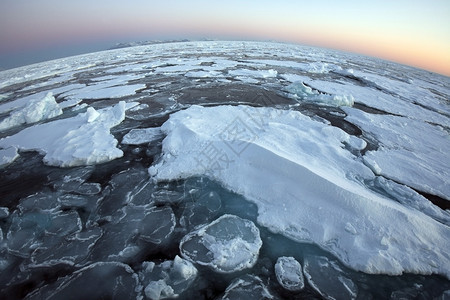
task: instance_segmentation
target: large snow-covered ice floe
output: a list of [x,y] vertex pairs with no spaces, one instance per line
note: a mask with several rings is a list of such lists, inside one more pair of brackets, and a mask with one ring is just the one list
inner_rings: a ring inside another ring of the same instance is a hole
[[149,171],[155,180],[171,180],[198,175],[206,175],[218,181],[231,190],[243,195],[258,206],[258,223],[299,242],[313,243],[335,255],[346,265],[356,270],[374,274],[382,273],[396,275],[405,272],[426,274],[437,273],[450,277],[450,231],[448,227],[420,211],[406,207],[395,201],[369,190],[363,182],[373,182],[376,175],[348,148],[359,144],[356,137],[352,137],[338,128],[316,121],[296,111],[287,111],[270,108],[255,108],[244,106],[222,106],[206,108],[192,105],[189,109],[172,114],[161,128],[167,135],[163,142],[163,155],[158,163],[150,167]]
[[65,167],[94,164],[106,162],[123,156],[123,152],[115,146],[119,143],[110,132],[110,128],[119,124],[124,120],[127,107],[126,102],[119,102],[117,105],[99,110],[89,107],[85,113],[81,113],[74,117],[36,125],[27,128],[14,135],[4,138],[0,140],[0,147],[5,149],[12,146],[24,151],[36,150],[45,155],[44,162],[49,165]]
[[27,104],[23,107],[16,110],[11,113],[9,117],[6,118],[0,122],[0,130],[4,130],[23,124],[29,124],[48,119],[61,115],[63,113],[62,110],[56,101],[52,93],[50,91],[44,98],[40,99],[33,99]]
[[251,221],[232,215],[224,215],[211,223],[201,227],[185,236],[181,241],[180,246],[181,253],[183,257],[201,265],[207,266],[218,272],[225,273],[230,273],[252,267],[256,263],[262,242],[259,234],[259,230]]

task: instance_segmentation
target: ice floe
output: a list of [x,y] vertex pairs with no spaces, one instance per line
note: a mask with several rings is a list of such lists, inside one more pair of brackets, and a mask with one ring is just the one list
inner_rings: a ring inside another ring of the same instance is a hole
[[334,95],[322,94],[316,91],[314,91],[311,87],[307,86],[302,82],[295,82],[287,87],[287,91],[295,98],[301,101],[305,101],[314,102],[320,104],[336,106],[352,106],[354,103],[354,97],[351,95]]
[[155,128],[133,129],[125,135],[122,140],[122,144],[136,145],[145,144],[155,140],[161,137],[162,133],[159,127]]
[[218,272],[227,273],[231,273],[252,267],[256,262],[262,242],[259,234],[259,230],[251,221],[232,215],[224,215],[211,223],[201,227],[185,236],[180,243],[180,249],[183,257],[196,263],[202,265],[207,266]]
[[89,107],[86,112],[71,118],[59,120],[48,123],[36,125],[25,129],[14,135],[4,138],[0,140],[0,147],[5,148],[13,146],[24,151],[36,150],[44,155],[44,162],[49,165],[65,167],[84,165],[96,164],[112,160],[122,156],[123,152],[115,146],[119,143],[110,132],[110,128],[119,124],[124,120],[125,116],[126,106],[125,102],[121,102],[115,106],[99,110]]
[[48,268],[64,264],[71,266],[83,266],[86,262],[91,250],[102,235],[103,231],[98,227],[94,227],[68,235],[63,238],[44,239],[44,243],[41,244],[32,252],[30,257],[31,263],[26,266],[29,268]]
[[81,221],[77,212],[58,212],[40,211],[36,210],[22,213],[23,214],[15,213],[12,217],[12,221],[11,226],[7,234],[7,250],[14,255],[21,257],[28,257],[34,249],[46,244],[46,240],[50,237],[54,236],[58,237],[62,237],[81,231]]
[[180,224],[187,228],[192,228],[199,225],[203,224],[208,223],[215,217],[219,211],[221,207],[221,199],[219,195],[214,191],[210,191],[209,193],[205,193],[198,198],[194,198],[193,200],[180,199],[179,202],[183,200],[180,206],[183,208],[183,212],[180,218]]
[[187,77],[200,78],[219,77],[223,74],[222,73],[217,71],[213,71],[213,70],[211,71],[191,71],[186,73],[185,76]]
[[12,146],[5,149],[0,149],[0,167],[2,167],[11,163],[16,159],[19,157],[18,150],[16,147]]
[[50,92],[42,99],[35,99],[27,103],[23,108],[13,111],[10,116],[0,122],[0,130],[4,130],[23,124],[29,124],[48,119],[61,115],[63,113],[61,108],[55,100],[52,93]]
[[98,262],[81,269],[68,276],[59,278],[55,283],[47,285],[37,290],[29,295],[27,299],[107,299],[139,299],[142,297],[140,289],[140,285],[138,277],[131,267],[125,264],[114,262]]
[[325,257],[321,256],[307,256],[305,259],[303,271],[310,285],[321,295],[325,298],[330,300],[347,299],[356,299],[358,295],[358,290],[356,285],[340,267],[336,262]]
[[290,82],[297,81],[301,81],[309,86],[328,94],[333,95],[353,95],[356,103],[360,103],[366,106],[377,109],[383,112],[410,118],[442,125],[448,127],[450,123],[446,117],[436,111],[432,110],[423,104],[419,105],[415,103],[417,96],[410,93],[399,96],[391,93],[389,90],[381,90],[375,87],[365,84],[359,84],[349,83],[345,77],[333,81],[317,79],[313,79],[306,76],[294,74],[285,74],[281,76]]
[[268,288],[266,284],[257,276],[251,275],[245,275],[233,281],[226,289],[224,294],[221,299],[223,300],[242,299],[276,299],[271,293]]
[[6,207],[0,207],[0,220],[6,219],[9,215],[9,209]]
[[443,162],[450,161],[450,154],[447,150],[450,143],[449,132],[440,126],[433,125],[405,117],[397,116],[366,113],[360,110],[349,108],[344,108],[347,114],[346,120],[358,126],[365,132],[376,138],[380,144],[379,149],[371,151],[365,154],[364,161],[374,172],[427,193],[437,195],[450,201],[450,169]]
[[278,283],[284,288],[290,291],[301,291],[304,287],[304,281],[301,264],[293,257],[279,257],[275,265],[275,272]]
[[190,262],[177,256],[176,255],[174,261],[165,261],[157,265],[152,262],[144,262],[142,265],[142,270],[139,274],[140,279],[144,286],[144,290],[145,296],[149,299],[156,300],[170,298],[177,298],[185,291],[186,291],[196,278],[198,272],[194,265]]
[[84,88],[73,90],[62,94],[62,97],[69,99],[74,102],[86,99],[110,99],[119,98],[131,95],[133,95],[138,91],[147,88],[145,84],[124,85],[114,86],[115,82],[112,83],[107,81],[106,82],[102,82],[92,85],[87,86]]
[[243,77],[260,78],[270,78],[277,77],[278,72],[277,71],[272,69],[266,70],[259,70],[241,69],[237,69],[235,70],[231,70],[227,73],[232,76],[237,76],[237,77],[241,76]]
[[[450,277],[450,258],[446,250],[450,247],[449,227],[434,220],[426,214],[406,207],[364,187],[363,181],[374,181],[375,174],[343,146],[351,137],[341,130],[311,119],[298,112],[263,108],[221,106],[210,108],[193,106],[188,109],[171,115],[169,119],[161,128],[167,135],[163,142],[163,155],[161,161],[148,170],[156,180],[172,180],[198,175],[207,175],[219,181],[226,187],[241,194],[258,205],[258,223],[297,241],[314,243],[337,256],[344,264],[357,270],[369,273],[401,274],[407,272],[426,274],[437,273]],[[195,232],[187,240],[201,240]]]

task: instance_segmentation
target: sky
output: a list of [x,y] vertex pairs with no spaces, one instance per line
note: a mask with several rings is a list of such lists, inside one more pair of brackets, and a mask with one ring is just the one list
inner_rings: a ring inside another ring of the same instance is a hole
[[234,40],[269,40],[335,49],[377,57],[417,67],[450,76],[450,0],[279,0],[275,1],[263,0],[193,0],[189,1],[175,0],[156,1],[152,0],[0,0],[0,69],[4,69],[60,57],[108,49],[118,42],[175,39],[199,39],[204,38]]

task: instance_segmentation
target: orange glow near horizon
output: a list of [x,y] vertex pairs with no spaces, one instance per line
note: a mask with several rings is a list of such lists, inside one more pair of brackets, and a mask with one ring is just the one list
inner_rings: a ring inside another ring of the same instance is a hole
[[24,0],[14,0],[0,5],[0,56],[18,51],[29,51],[31,56],[34,49],[44,49],[61,45],[81,45],[101,41],[115,43],[133,39],[210,38],[229,39],[271,40],[323,47],[377,57],[429,70],[450,76],[450,4],[442,0],[436,0],[433,5],[417,0],[379,0],[383,3],[365,3],[355,0],[338,1],[318,0],[313,2],[280,0],[277,4],[267,0],[261,0],[255,3],[230,0],[226,3],[214,3],[204,0],[193,0],[189,3],[173,0],[166,3],[138,0],[127,5],[117,0],[99,0],[92,2],[86,0],[70,3],[64,3],[53,0],[42,0],[38,3]]

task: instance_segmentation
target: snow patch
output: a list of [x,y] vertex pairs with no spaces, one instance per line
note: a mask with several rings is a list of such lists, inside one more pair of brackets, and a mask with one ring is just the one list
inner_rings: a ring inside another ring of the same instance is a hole
[[35,150],[45,155],[44,162],[49,165],[65,167],[103,163],[123,156],[123,152],[116,147],[117,141],[110,132],[111,128],[121,123],[125,117],[126,104],[122,101],[113,107],[102,109],[98,111],[91,107],[87,112],[78,115],[74,117],[37,125],[27,128],[12,136],[7,137],[0,140],[0,147],[6,148],[13,146],[24,151]]
[[90,85],[83,88],[71,90],[61,95],[62,97],[66,97],[69,105],[74,105],[85,99],[113,99],[120,98],[128,96],[133,95],[138,91],[146,88],[145,84],[118,85],[121,82],[116,80],[112,80],[110,81],[105,81]]
[[50,92],[42,99],[35,100],[37,99],[32,100],[22,108],[12,112],[9,117],[0,122],[0,130],[4,130],[24,124],[29,124],[48,119],[61,115],[63,113],[62,110],[56,101],[51,92]]
[[272,69],[266,70],[259,70],[241,69],[237,69],[235,70],[231,70],[227,73],[232,76],[238,77],[238,76],[254,78],[273,78],[277,77],[278,72],[277,71]]
[[217,71],[190,71],[185,74],[186,77],[199,78],[207,78],[216,77],[220,77],[222,73]]

